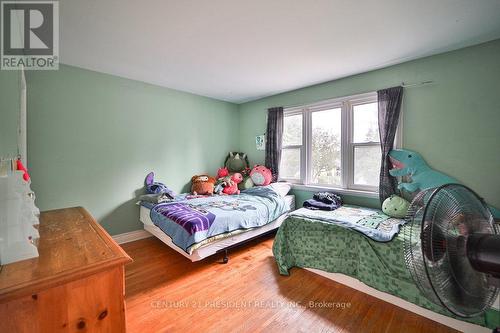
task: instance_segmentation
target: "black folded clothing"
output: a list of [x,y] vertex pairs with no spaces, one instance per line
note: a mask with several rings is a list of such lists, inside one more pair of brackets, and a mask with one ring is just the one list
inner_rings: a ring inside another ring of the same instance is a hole
[[303,207],[304,207],[311,210],[319,210],[332,211],[338,208],[340,206],[334,203],[327,203],[317,200],[313,199],[309,199],[305,201],[304,200]]
[[338,206],[342,205],[342,200],[340,196],[334,193],[328,192],[318,192],[313,195],[313,199],[320,201],[327,204],[334,204]]
[[314,210],[324,210],[331,211],[336,209],[342,205],[342,200],[340,196],[334,193],[328,192],[318,192],[313,195],[313,199],[308,199],[303,203],[303,207]]

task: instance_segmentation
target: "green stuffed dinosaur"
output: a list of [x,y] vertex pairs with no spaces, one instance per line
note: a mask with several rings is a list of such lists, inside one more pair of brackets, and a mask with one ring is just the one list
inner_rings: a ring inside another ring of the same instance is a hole
[[[430,188],[438,187],[445,184],[452,183],[460,183],[458,180],[430,168],[421,155],[413,151],[402,149],[394,149],[389,152],[389,158],[393,167],[389,172],[394,177],[411,176],[411,182],[399,182],[398,189],[403,189],[409,192],[421,191]],[[500,211],[492,206],[488,206],[492,214],[496,219],[500,218]]]

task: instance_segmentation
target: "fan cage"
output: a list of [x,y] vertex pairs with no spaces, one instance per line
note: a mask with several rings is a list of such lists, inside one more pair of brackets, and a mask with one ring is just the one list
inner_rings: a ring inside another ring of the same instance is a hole
[[475,271],[469,263],[465,249],[467,232],[463,231],[462,225],[467,227],[469,231],[498,234],[491,215],[483,201],[477,194],[465,186],[457,184],[447,184],[440,187],[428,189],[418,193],[412,201],[405,218],[406,223],[402,229],[404,253],[404,257],[407,269],[421,292],[434,303],[443,306],[455,315],[463,317],[473,317],[482,313],[491,307],[498,294],[498,288],[488,285],[488,275]]

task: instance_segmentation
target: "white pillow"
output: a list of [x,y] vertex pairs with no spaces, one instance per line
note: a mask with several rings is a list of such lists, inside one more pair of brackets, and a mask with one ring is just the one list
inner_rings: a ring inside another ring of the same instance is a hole
[[288,194],[291,189],[291,184],[286,182],[277,182],[275,183],[271,183],[268,187],[275,191],[278,194],[282,197],[284,197]]

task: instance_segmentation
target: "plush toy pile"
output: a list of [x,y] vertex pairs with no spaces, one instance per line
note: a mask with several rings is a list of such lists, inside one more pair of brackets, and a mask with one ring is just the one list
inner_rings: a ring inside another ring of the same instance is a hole
[[249,189],[254,186],[265,186],[270,184],[272,179],[272,175],[270,170],[264,166],[260,165],[256,165],[250,170],[247,155],[238,151],[237,153],[230,152],[226,158],[224,163],[224,167],[219,168],[217,172],[216,179],[207,175],[197,175],[192,177],[192,187],[191,192],[196,195],[213,195],[211,194],[228,195],[239,194],[241,190]]
[[[249,189],[254,186],[265,186],[270,184],[272,179],[272,175],[270,170],[264,166],[260,165],[256,165],[252,168],[249,167],[249,163],[246,154],[240,152],[236,153],[230,152],[226,158],[224,166],[218,169],[216,177],[212,177],[208,174],[196,175],[191,178],[191,193],[195,196],[203,196],[216,194],[221,195],[231,195],[240,194],[241,190]],[[154,173],[152,172],[146,176],[145,185],[147,194],[143,196],[145,201],[150,201],[156,203],[173,200],[176,194],[172,191],[164,184],[154,180]]]

